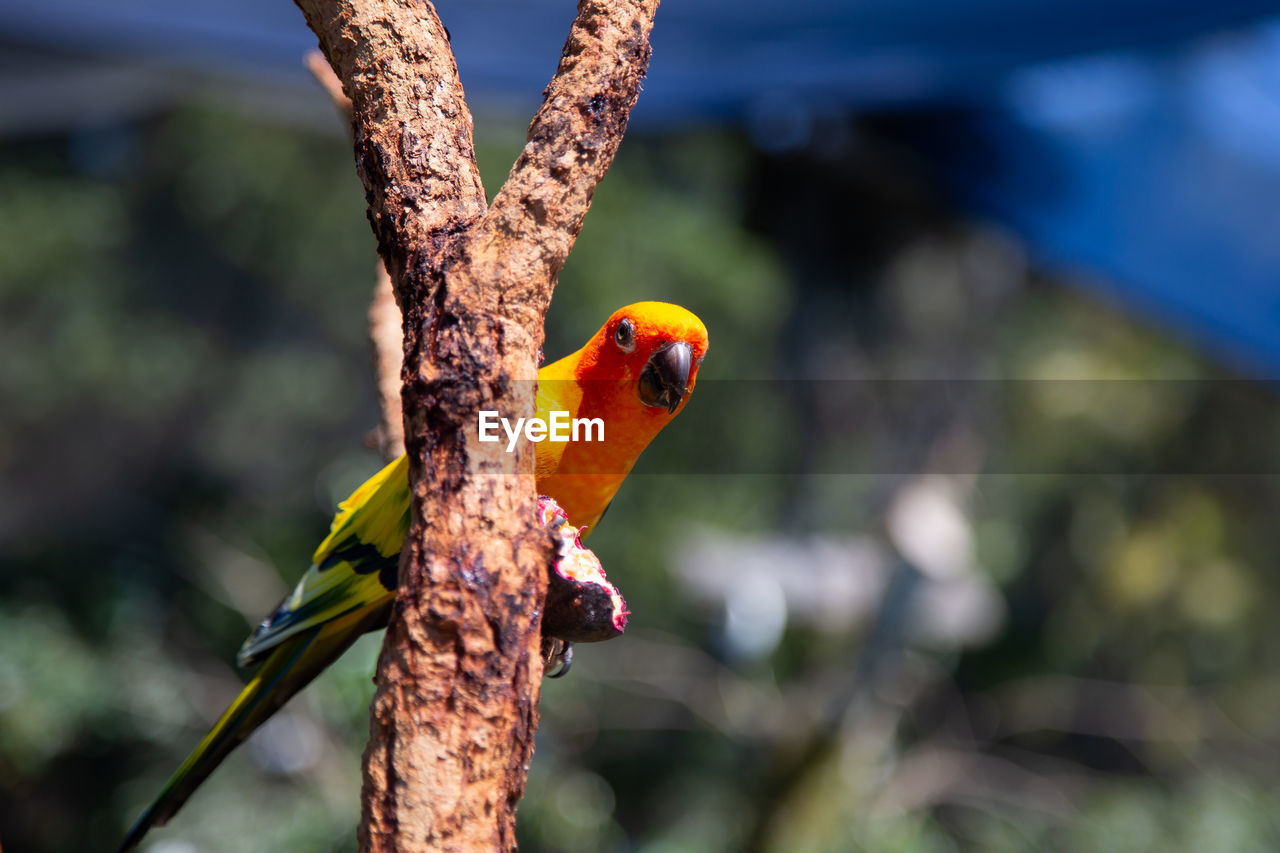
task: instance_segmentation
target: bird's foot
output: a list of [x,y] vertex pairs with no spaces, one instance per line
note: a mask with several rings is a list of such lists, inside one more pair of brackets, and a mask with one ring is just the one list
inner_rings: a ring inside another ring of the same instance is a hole
[[543,656],[544,660],[544,671],[547,678],[560,678],[568,674],[572,666],[574,646],[572,642],[553,637],[544,640]]

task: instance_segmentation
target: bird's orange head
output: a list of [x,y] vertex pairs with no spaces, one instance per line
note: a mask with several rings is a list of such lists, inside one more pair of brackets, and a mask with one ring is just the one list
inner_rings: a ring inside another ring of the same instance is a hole
[[706,328],[697,316],[680,306],[661,302],[640,302],[618,309],[581,351],[576,370],[580,381],[604,379],[621,385],[634,393],[633,407],[643,418],[665,422],[678,412],[694,388],[699,367],[709,345]]
[[700,319],[683,307],[659,302],[641,302],[619,309],[579,351],[539,370],[539,410],[569,409],[578,418],[599,418],[604,424],[602,440],[538,445],[537,467],[539,492],[554,497],[573,522],[588,531],[594,527],[643,450],[683,407],[695,385],[699,366],[708,349],[707,331]]

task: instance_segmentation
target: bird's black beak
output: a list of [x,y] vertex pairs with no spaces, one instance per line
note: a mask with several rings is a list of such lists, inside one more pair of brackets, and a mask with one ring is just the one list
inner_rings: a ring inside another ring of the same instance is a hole
[[665,345],[653,353],[642,371],[638,384],[638,396],[645,405],[657,408],[666,408],[669,414],[675,412],[685,394],[692,365],[692,351],[690,345],[684,342],[674,342]]

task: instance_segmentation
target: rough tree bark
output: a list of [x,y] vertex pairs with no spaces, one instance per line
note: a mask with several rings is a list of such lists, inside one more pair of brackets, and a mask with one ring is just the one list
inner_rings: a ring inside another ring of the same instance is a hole
[[648,38],[658,0],[581,0],[561,60],[510,175],[488,210],[472,148],[472,124],[445,29],[427,0],[296,0],[351,101],[357,168],[365,185],[370,220],[404,317],[404,425],[414,499],[411,528],[402,553],[398,599],[379,662],[369,745],[365,755],[361,848],[365,851],[498,851],[515,849],[514,816],[531,758],[542,672],[539,624],[552,538],[534,524],[536,501],[531,448],[507,455],[499,445],[468,442],[480,409],[531,415],[544,315],[557,279],[597,186],[615,155],[649,59]]

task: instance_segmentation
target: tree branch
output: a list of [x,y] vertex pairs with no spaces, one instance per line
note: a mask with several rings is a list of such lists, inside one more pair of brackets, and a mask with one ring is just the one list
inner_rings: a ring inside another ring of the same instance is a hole
[[[555,282],[579,232],[595,190],[615,156],[650,59],[649,37],[659,0],[600,2],[581,1],[556,73],[544,93],[544,102],[529,127],[528,140],[472,242],[487,249],[505,244],[507,250],[490,253],[504,268],[485,272],[509,283],[507,302],[538,312],[536,321],[525,319],[539,329]],[[510,235],[522,235],[521,239],[509,241]]]
[[531,415],[544,312],[597,185],[616,152],[649,58],[648,36],[658,0],[582,0],[558,69],[512,173],[487,213],[472,145],[472,124],[444,29],[430,3],[375,0],[297,0],[352,103],[357,169],[365,185],[371,223],[404,316],[404,418],[413,500],[411,527],[401,556],[398,600],[380,657],[365,775],[361,846],[363,851],[514,850],[514,814],[532,753],[541,675],[539,624],[553,539],[535,520],[534,454],[527,443],[514,454],[467,440],[481,408]]
[[[377,444],[388,462],[404,453],[403,417],[400,396],[403,359],[403,318],[395,299],[393,285],[384,263],[380,261],[376,267],[374,292],[368,312],[369,332],[374,364],[374,371],[382,415],[377,435]],[[352,103],[343,90],[342,84],[320,50],[311,50],[304,57],[305,64],[350,126],[352,119]]]
[[379,261],[376,268],[374,292],[368,312],[369,330],[374,360],[374,370],[381,410],[381,421],[378,433],[378,445],[384,457],[390,461],[404,453],[404,424],[401,400],[401,382],[404,340],[402,314],[396,302],[392,281],[384,263]]

